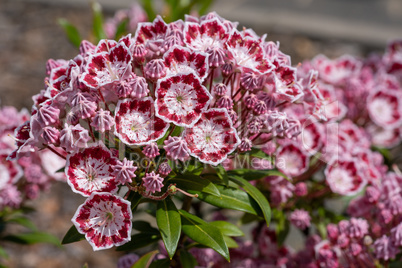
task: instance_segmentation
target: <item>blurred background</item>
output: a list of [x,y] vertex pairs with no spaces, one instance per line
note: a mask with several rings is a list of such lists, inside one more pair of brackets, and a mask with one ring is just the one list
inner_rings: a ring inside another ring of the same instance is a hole
[[[373,52],[382,53],[389,40],[402,38],[402,0],[215,0],[210,8],[226,19],[239,22],[239,27],[253,28],[260,35],[267,33],[267,40],[280,42],[282,51],[291,56],[293,65],[319,54],[324,54],[330,58],[348,54],[364,57]],[[31,96],[39,92],[44,87],[45,67],[47,59],[69,59],[74,57],[79,51],[69,43],[63,30],[57,23],[57,19],[64,18],[76,25],[84,39],[89,35],[92,21],[89,1],[81,0],[0,0],[0,106],[12,105],[20,109],[24,107],[30,109],[32,102]],[[94,253],[86,240],[60,249],[47,245],[38,245],[19,247],[9,244],[6,248],[11,258],[7,262],[10,267],[81,267],[86,262],[92,267],[115,267],[120,254],[112,250]],[[73,193],[66,184],[58,183],[31,205],[39,210],[31,215],[40,230],[48,231],[61,239],[71,226],[70,220],[79,204],[85,199]],[[134,1],[126,0],[99,0],[106,18],[112,16],[116,10],[130,7]],[[162,1],[155,1],[156,7],[163,12]]]

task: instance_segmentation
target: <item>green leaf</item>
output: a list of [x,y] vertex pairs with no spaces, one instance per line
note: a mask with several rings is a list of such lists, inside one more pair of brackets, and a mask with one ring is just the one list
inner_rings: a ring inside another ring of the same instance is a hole
[[271,218],[271,211],[269,203],[265,196],[255,187],[252,185],[246,180],[241,177],[232,175],[231,176],[230,174],[229,179],[237,184],[241,187],[257,202],[260,207],[262,211],[267,224],[268,225],[269,225]]
[[[152,262],[149,267],[150,268],[169,268],[170,266],[170,262],[169,258],[163,258],[165,259],[160,259]],[[185,267],[184,265],[183,267]]]
[[127,26],[129,21],[127,20],[129,19],[124,19],[117,27],[116,29],[115,38],[113,39],[118,40],[121,38],[121,37],[127,33]]
[[159,251],[157,250],[156,250],[148,253],[143,256],[135,263],[130,267],[132,268],[146,268],[150,267],[152,260]]
[[268,176],[279,176],[288,179],[287,176],[282,173],[278,170],[274,169],[270,170],[263,170],[243,169],[236,169],[234,170],[229,170],[228,172],[229,176],[239,176],[243,178],[247,181],[258,180],[264,178]]
[[181,218],[173,201],[169,198],[164,200],[159,202],[158,203],[156,214],[156,219],[159,230],[166,249],[168,253],[170,259],[172,259],[176,251],[178,243],[180,238],[181,230]]
[[149,222],[145,221],[144,221],[138,220],[140,221],[134,221],[132,224],[132,228],[143,233],[148,233],[159,234],[159,230],[151,226]]
[[210,222],[210,223],[219,229],[223,235],[230,236],[244,236],[244,233],[235,225],[231,223],[224,221],[212,221],[214,222]]
[[187,212],[183,210],[178,210],[182,218],[182,229],[185,234],[191,239],[201,244],[213,249],[224,257],[228,261],[230,261],[229,251],[222,234],[218,228],[204,221],[198,217]]
[[127,200],[131,202],[131,208],[132,212],[134,212],[139,204],[142,198],[142,195],[137,192],[131,191],[127,199]]
[[131,241],[121,246],[117,247],[116,251],[130,251],[144,247],[159,241],[160,237],[159,234],[147,233],[139,233],[137,234],[136,234],[131,237]]
[[141,0],[141,5],[144,9],[147,14],[148,18],[149,21],[153,21],[156,17],[156,13],[152,3],[154,2],[151,0]]
[[85,239],[85,235],[79,233],[74,224],[68,231],[62,240],[61,244],[67,244],[77,242],[82,240]]
[[63,167],[59,169],[54,173],[64,173],[65,171],[65,167]]
[[199,194],[204,192],[210,194],[220,197],[220,193],[216,186],[208,180],[207,179],[203,179],[198,176],[195,176],[187,175],[184,177],[178,176],[172,179],[169,183],[176,183],[178,188],[182,189],[192,194]]
[[33,222],[27,218],[22,216],[17,216],[9,219],[8,222],[13,223],[15,223],[23,226],[31,230],[32,231],[37,231],[37,228]]
[[230,237],[229,237],[225,235],[224,236],[224,240],[226,244],[228,247],[229,248],[237,248],[239,247],[236,241]]
[[209,8],[213,2],[215,0],[204,0],[199,2],[203,3],[202,4],[198,10],[200,15],[206,14]]
[[290,229],[290,225],[288,220],[287,220],[286,216],[282,210],[278,210],[276,208],[273,212],[273,217],[275,220],[277,224],[276,223],[276,228],[275,230],[279,246],[282,246],[285,240],[286,239]]
[[28,244],[43,243],[47,243],[55,245],[61,247],[60,243],[58,238],[50,234],[43,232],[31,232],[27,233],[22,233],[18,234],[8,235],[1,239],[5,240],[20,244]]
[[198,265],[197,261],[192,254],[185,250],[180,250],[180,260],[182,267],[191,268],[193,268]]
[[229,181],[228,179],[228,175],[226,171],[222,165],[218,165],[215,169],[217,172],[218,177],[221,179],[224,184],[224,185],[228,185]]
[[93,15],[93,33],[97,40],[98,41],[106,38],[106,35],[103,28],[103,18],[102,9],[100,4],[96,2],[92,2],[91,6]]
[[227,187],[219,185],[216,186],[220,193],[220,197],[204,193],[199,193],[198,199],[220,208],[237,210],[249,213],[256,215],[263,215],[258,205],[254,199],[249,195],[245,192],[239,189],[231,187]]
[[[58,18],[58,23],[64,30],[67,36],[67,37],[72,44],[78,48],[80,46],[82,39],[77,28],[65,19],[64,18],[60,18],[59,20]],[[56,172],[65,172],[64,171],[64,166],[62,171],[61,170],[61,169]]]

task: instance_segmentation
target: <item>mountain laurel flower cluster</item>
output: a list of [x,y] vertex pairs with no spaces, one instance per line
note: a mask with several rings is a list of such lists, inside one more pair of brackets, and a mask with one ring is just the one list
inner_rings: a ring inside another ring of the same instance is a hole
[[[153,22],[144,22],[145,17],[138,15],[135,31],[116,40],[103,38],[96,44],[83,40],[78,55],[69,60],[48,60],[46,68],[45,88],[35,95],[30,117],[26,116],[13,128],[17,149],[6,153],[12,162],[2,162],[0,172],[8,183],[15,183],[22,170],[12,163],[25,163],[40,151],[50,152],[66,160],[64,172],[72,191],[87,198],[72,218],[73,226],[65,237],[66,244],[84,236],[96,251],[117,246],[118,250],[130,252],[137,248],[138,240],[142,239],[151,244],[161,239],[159,254],[152,252],[141,258],[156,257],[158,264],[198,263],[198,267],[227,267],[230,254],[230,267],[378,267],[400,258],[402,243],[402,173],[386,155],[386,150],[395,148],[402,139],[402,41],[391,42],[383,56],[374,55],[362,60],[349,55],[330,60],[322,54],[293,68],[290,57],[279,50],[279,43],[275,43],[249,29],[237,30],[238,23],[229,21],[213,12],[199,18],[187,14],[183,20],[167,23],[158,15]],[[245,234],[220,211],[212,215],[215,220],[208,222],[201,218],[203,202],[222,209],[233,209],[245,213],[240,222],[256,222],[250,241],[230,238]],[[297,252],[284,243],[291,226],[306,235],[305,247]],[[148,212],[156,218],[158,229],[141,221],[134,221],[137,208],[141,203],[149,203]],[[110,37],[115,37],[118,23],[130,14],[145,14],[134,8],[106,26]],[[345,214],[334,213],[327,199],[347,199]],[[139,259],[131,253],[119,261],[119,267],[130,266]],[[34,166],[24,169],[25,177],[32,181],[41,167]],[[177,209],[172,197],[181,204],[182,209]],[[267,227],[272,216],[274,227]],[[131,235],[132,228],[141,233]]]
[[[65,161],[48,150],[44,150],[39,152],[29,152],[30,157],[22,157],[17,160],[7,161],[8,154],[14,155],[16,152],[15,141],[17,144],[23,141],[25,137],[29,136],[26,123],[30,116],[27,110],[24,109],[20,111],[10,106],[0,108],[0,210],[7,208],[16,209],[20,208],[26,200],[36,199],[41,192],[49,189],[54,180],[65,181],[65,176],[62,174],[55,174],[57,170],[64,167]],[[15,139],[12,138],[15,132]]]
[[[221,164],[232,167],[236,165],[235,155],[242,155],[273,140],[282,140],[288,142],[282,150],[283,157],[289,160],[288,175],[296,175],[307,167],[308,156],[292,145],[291,141],[301,133],[301,124],[299,118],[285,110],[294,105],[302,105],[304,94],[313,94],[315,73],[308,74],[307,83],[297,76],[297,69],[291,67],[290,57],[279,51],[279,44],[267,41],[249,29],[237,30],[237,23],[226,20],[214,13],[198,18],[191,16],[168,24],[159,16],[152,22],[140,22],[134,35],[128,34],[119,40],[103,39],[97,44],[82,40],[78,55],[70,60],[48,60],[46,68],[45,88],[35,96],[30,119],[17,128],[15,133],[18,149],[9,155],[9,159],[19,159],[45,148],[66,159],[65,173],[68,184],[74,192],[88,198],[85,204],[80,207],[72,220],[79,233],[83,234],[95,250],[122,245],[130,240],[132,214],[125,200],[135,193],[149,199],[162,200],[178,191],[190,195],[172,180],[178,173],[173,171],[182,163],[182,167],[195,160],[213,168]],[[316,105],[314,100],[309,100],[309,105]],[[300,163],[298,156],[304,157]],[[123,198],[124,189],[128,190]]]

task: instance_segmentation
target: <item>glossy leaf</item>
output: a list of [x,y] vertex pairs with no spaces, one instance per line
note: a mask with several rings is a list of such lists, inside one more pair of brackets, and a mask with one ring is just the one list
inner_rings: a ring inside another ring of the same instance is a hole
[[216,186],[220,193],[220,197],[204,193],[199,193],[198,199],[220,208],[231,209],[245,212],[250,213],[256,215],[263,215],[258,205],[253,198],[245,192],[239,189],[231,187],[227,187],[219,185]]
[[180,260],[182,267],[191,268],[193,268],[198,265],[197,261],[192,254],[187,251],[183,250],[181,250],[180,253]]
[[219,165],[216,167],[215,168],[217,172],[217,175],[222,181],[225,185],[229,185],[227,184],[229,183],[228,176],[227,172],[222,165]]
[[[59,20],[58,18],[58,23],[64,30],[66,34],[68,39],[72,44],[78,48],[80,46],[82,39],[76,27],[66,20],[67,19],[60,18]],[[61,169],[56,172],[62,172]],[[64,168],[62,168],[63,170],[64,172]]]
[[148,253],[143,256],[135,263],[130,267],[133,268],[146,268],[150,267],[150,265],[152,261],[155,256],[155,255],[160,251],[156,250]]
[[208,180],[207,179],[203,179],[198,176],[194,176],[188,175],[184,177],[179,176],[169,181],[169,183],[176,183],[178,188],[182,189],[192,194],[195,194],[206,193],[220,197],[220,193],[216,186]]
[[170,266],[170,262],[169,258],[163,258],[165,259],[160,259],[152,262],[149,267],[150,268],[169,268]]
[[137,208],[137,207],[139,204],[142,198],[142,195],[137,192],[132,192],[134,191],[130,192],[129,196],[128,196],[127,200],[131,202],[131,209],[133,213]]
[[219,229],[223,235],[230,236],[244,236],[244,233],[235,225],[231,223],[224,221],[212,221],[214,222],[210,222],[210,223]]
[[131,241],[121,246],[117,247],[116,251],[130,251],[144,247],[159,241],[160,237],[159,234],[147,233],[139,233],[132,236],[131,237]]
[[50,234],[42,232],[30,232],[28,233],[23,233],[4,236],[2,239],[8,241],[9,241],[20,244],[27,244],[44,243],[48,243],[61,247],[61,245],[58,238]]
[[266,221],[267,225],[269,225],[271,218],[271,211],[269,203],[265,196],[255,187],[252,185],[246,180],[241,177],[237,176],[229,175],[229,179],[244,189],[258,204],[263,213],[264,217]]
[[228,247],[229,248],[237,248],[239,247],[236,241],[230,237],[224,235],[224,240],[226,244]]
[[78,231],[74,225],[68,230],[68,231],[62,240],[61,244],[67,244],[77,242],[85,239],[85,235],[78,232]]
[[178,210],[182,218],[182,230],[190,239],[203,245],[211,248],[223,256],[226,260],[230,261],[229,251],[222,234],[218,228],[206,222],[198,217],[187,212],[183,210]]
[[172,259],[176,251],[178,243],[180,238],[181,230],[181,218],[173,201],[169,198],[165,199],[165,200],[158,202],[156,214],[156,219],[159,230],[166,249],[171,260]]

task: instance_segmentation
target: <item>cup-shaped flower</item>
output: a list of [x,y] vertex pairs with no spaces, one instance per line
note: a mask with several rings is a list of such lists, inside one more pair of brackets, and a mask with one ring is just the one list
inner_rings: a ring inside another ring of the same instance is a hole
[[73,191],[84,196],[89,196],[93,192],[109,192],[113,193],[116,192],[118,183],[117,183],[115,175],[113,175],[113,168],[117,163],[117,159],[113,157],[111,152],[106,147],[103,143],[99,142],[99,145],[89,147],[80,152],[73,153],[67,157],[66,170],[67,181]]
[[193,72],[199,77],[201,81],[205,81],[204,80],[208,74],[209,65],[208,67],[208,56],[206,53],[195,51],[190,50],[189,48],[178,46],[174,46],[168,51],[164,55],[164,61],[167,68],[168,68],[167,73],[168,76],[183,73]]
[[79,206],[72,220],[79,233],[84,234],[86,239],[90,244],[94,251],[110,248],[114,246],[119,246],[124,244],[131,240],[132,214],[130,206],[130,202],[109,193],[98,193],[94,192],[83,204]]
[[153,99],[149,97],[141,99],[128,99],[119,101],[115,113],[115,135],[119,137],[125,144],[132,145],[145,145],[162,137],[169,127],[169,124],[158,117],[155,116],[154,103]]
[[201,117],[193,127],[186,129],[183,135],[184,138],[187,143],[190,155],[194,156],[202,162],[214,165],[217,165],[222,162],[227,158],[227,155],[234,151],[240,143],[240,140],[226,109],[210,109],[202,114]]
[[332,159],[328,164],[325,170],[326,180],[329,186],[333,192],[342,195],[353,195],[359,192],[367,184],[367,180],[362,176],[357,164],[353,159]]
[[131,73],[131,64],[132,58],[131,53],[127,47],[124,43],[120,43],[112,48],[111,48],[109,52],[103,52],[91,55],[88,60],[85,73],[84,71],[81,78],[83,83],[89,87],[93,88],[97,88],[101,86],[109,85],[114,82],[129,77]]
[[276,164],[277,168],[282,172],[292,177],[297,176],[305,172],[309,167],[309,158],[306,152],[299,147],[296,143],[289,142],[278,149],[277,153]]
[[201,83],[199,79],[195,74],[190,72],[190,73],[179,74],[165,78],[159,81],[156,88],[156,103],[155,107],[157,115],[168,122],[172,122],[177,125],[181,126],[190,127],[194,125],[202,115],[200,114],[206,110],[212,97],[205,87]]

